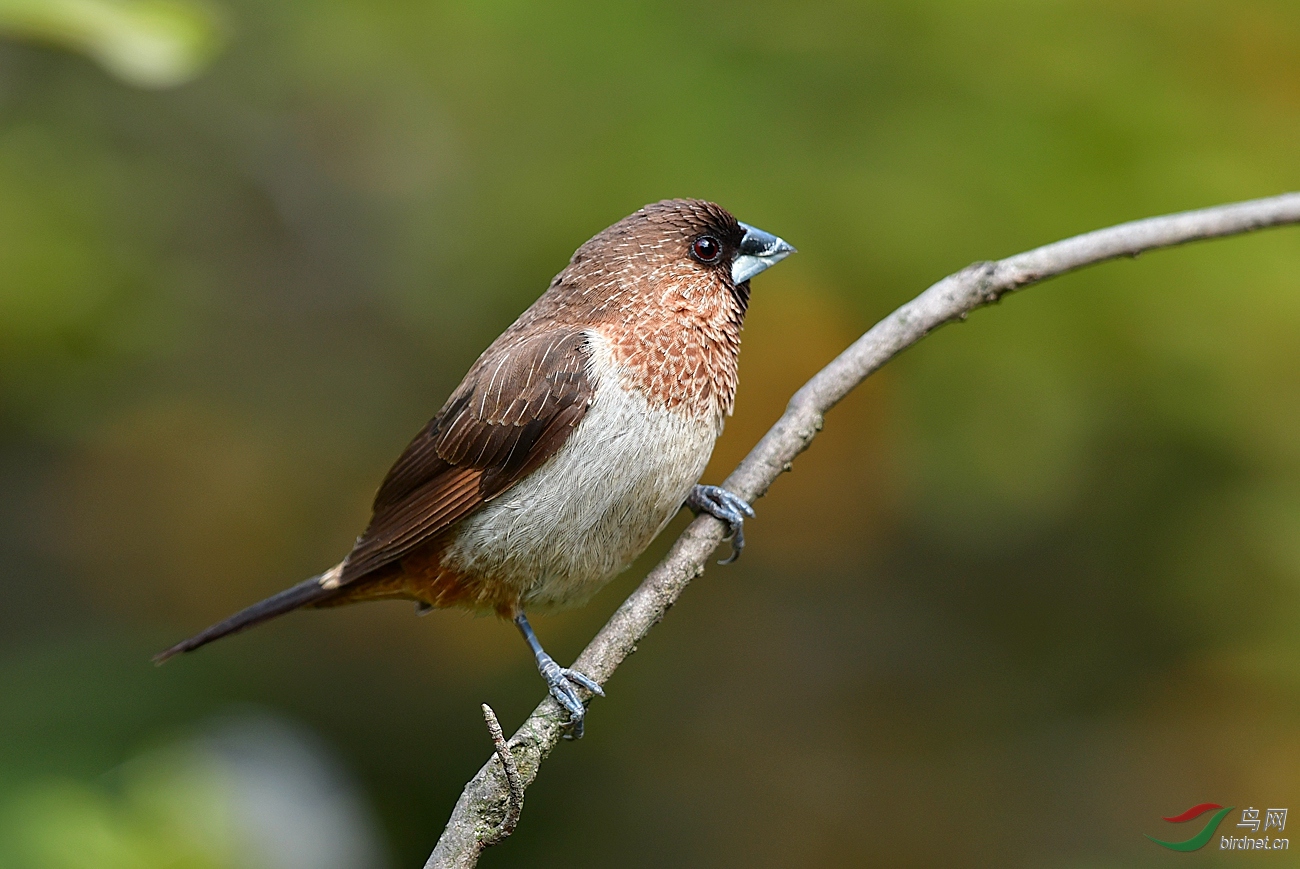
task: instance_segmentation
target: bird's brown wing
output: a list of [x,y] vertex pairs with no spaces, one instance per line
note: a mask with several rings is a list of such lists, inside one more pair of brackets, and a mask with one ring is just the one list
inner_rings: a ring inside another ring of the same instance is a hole
[[588,340],[581,331],[565,330],[527,336],[504,336],[480,358],[437,416],[417,435],[387,475],[376,495],[371,523],[346,560],[340,584],[347,584],[399,559],[498,496],[555,454],[582,420],[595,388],[587,372]]

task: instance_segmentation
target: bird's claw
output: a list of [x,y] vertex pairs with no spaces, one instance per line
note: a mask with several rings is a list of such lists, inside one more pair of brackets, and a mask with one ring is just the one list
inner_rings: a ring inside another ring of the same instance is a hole
[[745,517],[753,518],[755,514],[751,506],[740,497],[718,486],[696,485],[687,500],[686,506],[697,514],[706,513],[723,522],[728,526],[728,535],[725,539],[730,539],[733,553],[727,558],[718,562],[723,565],[730,564],[739,558],[745,544],[743,532],[743,521]]
[[538,656],[538,669],[548,685],[550,694],[562,708],[570,714],[569,731],[565,735],[566,739],[582,739],[584,728],[583,724],[586,708],[577,691],[578,686],[596,696],[606,696],[600,685],[584,674],[574,669],[561,667],[548,655]]

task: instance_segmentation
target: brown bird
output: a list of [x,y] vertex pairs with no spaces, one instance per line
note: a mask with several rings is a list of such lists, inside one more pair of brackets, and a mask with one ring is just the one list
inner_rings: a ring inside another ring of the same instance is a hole
[[378,489],[369,526],[339,565],[256,604],[155,656],[158,662],[295,609],[394,598],[415,600],[419,609],[458,607],[511,618],[526,639],[554,698],[570,715],[573,736],[580,736],[585,708],[575,685],[602,696],[602,688],[584,674],[558,665],[539,644],[524,612],[582,604],[641,553],[683,505],[729,524],[734,560],[743,548],[743,518],[754,514],[742,499],[718,487],[697,485],[733,405],[741,328],[749,300],[749,280],[795,250],[781,239],[740,222],[718,205],[700,200],[667,200],[644,207],[583,243],[541,297],[481,355],[443,407],[407,447]]

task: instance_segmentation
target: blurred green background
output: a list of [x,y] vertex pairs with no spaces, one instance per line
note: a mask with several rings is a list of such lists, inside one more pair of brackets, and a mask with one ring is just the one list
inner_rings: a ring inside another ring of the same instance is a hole
[[[508,624],[390,604],[294,615],[156,670],[150,653],[333,562],[349,548],[382,473],[483,347],[535,297],[583,239],[646,202],[676,195],[713,198],[802,251],[755,282],[737,409],[705,481],[718,482],[778,415],[791,391],[879,317],[958,267],[1126,219],[1300,188],[1300,5],[1292,0],[1199,0],[606,4],[381,0],[0,0],[0,517],[0,867],[407,867],[421,865],[463,785],[490,752],[477,703],[492,702],[509,732],[543,695],[531,659]],[[1111,263],[1013,297],[923,341],[829,414],[825,433],[758,506],[744,559],[700,578],[593,705],[585,741],[560,746],[529,795],[521,826],[482,866],[1151,866],[1249,860],[1240,854],[1162,852],[1142,835],[1180,840],[1194,832],[1159,820],[1198,802],[1300,808],[1300,231],[1282,230]],[[584,610],[535,620],[556,658],[573,657],[685,523],[680,517],[647,556]],[[1260,855],[1270,865],[1300,865],[1297,853]]]

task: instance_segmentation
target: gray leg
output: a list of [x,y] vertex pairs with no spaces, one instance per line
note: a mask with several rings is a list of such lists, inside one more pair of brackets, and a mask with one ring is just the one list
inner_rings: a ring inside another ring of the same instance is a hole
[[583,735],[583,720],[586,709],[575,687],[580,686],[595,695],[604,696],[604,692],[598,683],[576,670],[560,667],[543,649],[525,615],[522,611],[514,621],[535,656],[539,671],[547,683],[552,697],[570,714],[571,732],[565,738],[578,739]]
[[728,525],[732,548],[732,555],[718,564],[730,564],[739,558],[745,544],[743,533],[743,521],[746,516],[752,518],[756,515],[750,505],[738,496],[720,487],[715,486],[695,485],[685,505],[695,513],[707,513]]

